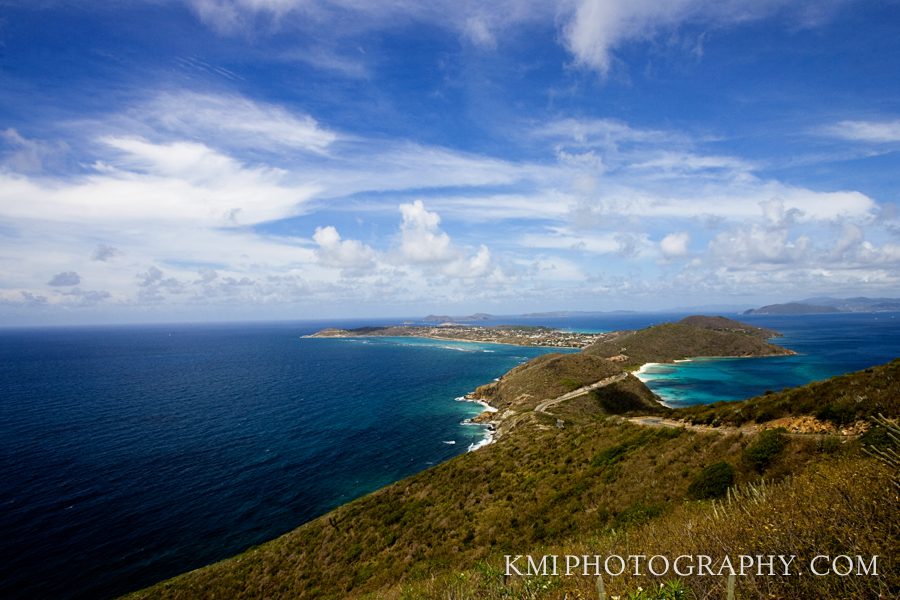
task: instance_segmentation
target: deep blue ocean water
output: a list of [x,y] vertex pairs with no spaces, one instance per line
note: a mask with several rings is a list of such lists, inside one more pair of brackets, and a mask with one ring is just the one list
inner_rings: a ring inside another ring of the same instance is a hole
[[340,504],[461,453],[484,437],[484,428],[460,423],[483,410],[478,405],[453,400],[543,351],[518,347],[402,339],[300,339],[322,325],[273,324],[269,325],[174,326],[17,330],[0,331],[0,597],[110,597],[225,557],[272,538]]
[[[477,405],[453,400],[544,350],[495,345],[408,339],[303,339],[299,336],[326,326],[378,324],[369,319],[363,323],[295,323],[64,328],[0,330],[0,597],[111,597],[234,554],[276,536],[344,502],[461,453],[484,436],[481,428],[460,423],[481,410]],[[825,315],[814,317],[754,317],[752,322],[786,332],[779,342],[802,353],[798,357],[679,364],[648,383],[670,401],[698,402],[747,396],[882,363],[900,355],[900,315]],[[635,329],[681,316],[621,314],[496,320],[583,330]]]

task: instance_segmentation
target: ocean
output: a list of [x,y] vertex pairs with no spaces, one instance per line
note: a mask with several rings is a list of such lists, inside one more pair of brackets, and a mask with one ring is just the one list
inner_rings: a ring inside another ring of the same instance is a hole
[[[125,326],[0,330],[0,581],[0,597],[109,598],[232,555],[277,536],[349,500],[463,453],[484,439],[483,428],[460,423],[481,411],[479,405],[453,400],[547,349],[401,338],[305,339],[300,337],[326,326],[350,327],[379,322],[356,322]],[[801,353],[797,357],[681,363],[647,375],[648,385],[672,404],[737,398],[879,364],[900,355],[900,319],[882,314],[747,318],[754,323],[784,331],[779,342]],[[682,316],[617,314],[494,320],[596,331],[641,327]]]

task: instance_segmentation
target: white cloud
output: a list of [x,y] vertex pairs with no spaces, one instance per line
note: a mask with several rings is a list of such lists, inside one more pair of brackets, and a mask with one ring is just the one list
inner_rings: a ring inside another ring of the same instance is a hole
[[882,143],[900,142],[900,119],[892,119],[894,120],[874,121],[846,120],[823,128],[819,131],[825,135],[851,141]]
[[574,233],[564,228],[552,228],[546,232],[525,234],[520,240],[521,245],[531,248],[567,250],[597,254],[613,254],[620,251],[621,245],[613,233],[596,233],[592,234]]
[[678,232],[666,235],[659,243],[660,251],[665,259],[674,259],[684,257],[689,253],[688,246],[690,239],[690,235],[686,232]]
[[417,200],[412,203],[399,205],[403,220],[400,227],[401,235],[401,250],[404,257],[415,263],[430,263],[445,262],[453,259],[455,254],[451,246],[451,241],[449,236],[439,228],[440,218],[438,214],[427,210],[421,200]]
[[370,268],[374,265],[375,253],[372,248],[356,240],[343,240],[334,226],[317,227],[312,238],[318,246],[317,255],[322,263],[327,266],[345,269],[349,271],[357,271]]
[[298,115],[279,106],[253,100],[233,94],[214,94],[183,91],[172,91],[159,94],[150,101],[133,108],[127,116],[139,123],[151,126],[158,132],[166,132],[175,136],[203,139],[205,144],[213,141],[224,147],[298,149],[319,153],[324,152],[339,138],[337,134],[324,128],[309,115]]
[[831,254],[833,258],[838,259],[844,258],[858,248],[864,239],[864,233],[861,227],[852,223],[845,223],[842,228],[841,236],[836,241],[831,250]]
[[768,268],[772,265],[798,263],[808,258],[808,254],[811,249],[811,239],[803,234],[791,239],[791,229],[795,222],[795,212],[786,213],[782,200],[772,200],[759,203],[763,218],[761,223],[748,221],[717,234],[709,243],[709,252],[712,259],[727,265],[731,268],[743,268],[751,265]]
[[787,0],[760,0],[750,3],[739,0],[669,0],[665,2],[654,0],[573,0],[561,2],[561,10],[564,15],[562,37],[566,47],[574,56],[576,64],[606,74],[614,62],[613,51],[626,43],[651,39],[666,31],[671,31],[686,23],[698,24],[708,27],[723,27],[763,18],[783,9],[789,9],[795,21],[802,26],[812,26],[824,22],[824,12],[818,13],[818,19],[812,19],[804,8],[813,2],[798,3]]
[[530,276],[535,278],[540,282],[580,282],[586,279],[585,275],[577,264],[569,260],[560,257],[550,256],[542,256],[532,261],[529,266]]
[[302,205],[314,195],[316,188],[308,184],[290,185],[284,171],[266,167],[249,167],[204,145],[191,142],[156,144],[140,138],[108,137],[99,141],[111,151],[106,162],[97,163],[95,173],[71,181],[61,182],[38,181],[15,175],[0,175],[0,214],[4,217],[61,221],[68,223],[150,221],[189,222],[211,226],[247,225],[285,217],[302,212]]
[[54,143],[25,138],[15,129],[9,128],[4,131],[0,131],[0,147],[2,159],[0,163],[13,171],[21,173],[39,173],[45,170],[46,166],[59,160],[68,150],[66,144],[59,142]]
[[[71,178],[0,172],[0,219],[15,226],[17,239],[35,240],[25,252],[14,237],[0,236],[0,297],[6,302],[37,305],[108,306],[321,302],[328,306],[366,302],[470,301],[474,298],[499,299],[593,297],[591,290],[653,288],[653,277],[675,276],[681,270],[726,288],[768,276],[772,282],[806,281],[813,269],[826,269],[831,282],[868,281],[883,287],[895,281],[899,247],[888,242],[876,202],[856,191],[823,192],[758,178],[754,165],[735,157],[702,151],[706,141],[675,131],[644,129],[609,120],[556,120],[522,137],[529,144],[542,144],[544,158],[519,162],[397,140],[370,139],[342,134],[277,106],[237,100],[234,113],[226,113],[233,97],[171,93],[82,130],[94,170]],[[302,217],[308,230],[322,222],[316,212],[374,212],[366,245],[350,219],[316,228],[312,239],[272,234],[267,222]],[[73,272],[99,290],[83,290],[73,285],[46,293],[49,274]],[[181,97],[203,114],[192,124],[187,110],[169,119],[164,109]],[[244,116],[248,127],[214,131],[213,121]]]
[[568,118],[554,120],[535,128],[531,133],[538,137],[560,140],[578,146],[596,146],[607,149],[621,143],[645,143],[649,142],[662,143],[687,142],[687,138],[681,134],[657,130],[632,127],[621,121],[613,119],[579,119]]
[[480,279],[495,272],[495,268],[490,251],[483,243],[472,257],[466,258],[460,255],[458,258],[448,263],[442,268],[441,272],[449,277],[465,279]]
[[[685,24],[714,28],[732,26],[785,12],[794,27],[818,27],[831,19],[843,0],[758,0],[749,3],[743,0],[555,0],[497,0],[487,3],[474,0],[437,0],[430,2],[404,0],[184,0],[203,22],[222,34],[247,34],[287,29],[302,31],[304,40],[324,38],[323,31],[333,40],[351,39],[368,31],[389,29],[411,23],[424,24],[457,32],[464,40],[487,49],[498,46],[498,36],[508,29],[553,21],[558,22],[560,42],[573,57],[575,64],[606,74],[613,64],[615,51],[627,43],[645,41],[670,33]],[[702,34],[695,43],[689,45],[691,53],[702,54]],[[326,60],[322,67],[332,69]]]

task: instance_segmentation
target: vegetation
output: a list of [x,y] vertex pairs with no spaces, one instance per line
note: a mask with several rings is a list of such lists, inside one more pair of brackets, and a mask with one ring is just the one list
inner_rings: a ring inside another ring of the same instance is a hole
[[[891,486],[891,469],[873,459],[843,458],[816,462],[778,483],[739,484],[721,501],[687,502],[641,525],[602,536],[576,535],[557,544],[529,548],[531,555],[660,555],[672,557],[683,555],[735,556],[750,552],[754,554],[796,556],[796,565],[805,575],[739,576],[735,582],[735,598],[838,599],[895,598],[900,590],[900,578],[895,563],[899,539],[896,515],[900,513],[900,497]],[[478,567],[450,570],[411,584],[401,584],[364,597],[385,600],[447,598],[494,600],[528,598],[539,599],[598,598],[598,578],[581,576],[502,578],[502,556],[492,556]],[[809,561],[818,554],[834,556],[845,554],[879,557],[879,576],[810,576]],[[608,598],[658,598],[660,588],[671,584],[671,576],[658,578],[646,573],[636,577],[627,571],[618,577],[605,577],[604,586]],[[692,576],[679,579],[684,598],[726,598],[728,577]]]
[[622,372],[622,368],[618,364],[583,353],[573,354],[547,354],[536,358],[511,370],[497,381],[479,387],[475,392],[476,397],[486,400],[501,410],[512,407],[519,411],[533,408],[542,400],[551,399],[581,387]]
[[743,460],[758,472],[763,472],[777,457],[783,450],[787,443],[784,434],[784,428],[768,429],[762,431],[752,443],[745,448],[742,456]]
[[715,329],[708,326],[698,326],[686,323],[667,323],[632,332],[623,332],[617,336],[600,341],[584,349],[585,353],[610,359],[615,357],[623,366],[634,368],[649,362],[667,362],[694,357],[717,356],[771,356],[791,354],[792,352],[764,340],[766,336],[750,326],[735,322],[735,329]]
[[591,394],[603,412],[607,414],[617,415],[628,414],[671,414],[671,410],[661,404],[656,396],[639,380],[632,376],[628,376],[624,381],[605,387],[594,390]]
[[754,326],[749,324],[719,316],[706,316],[697,315],[687,317],[678,322],[679,324],[688,325],[695,327],[720,331],[733,332],[752,335],[766,339],[781,336],[779,332],[770,329]]
[[787,417],[809,415],[840,428],[858,421],[867,421],[878,414],[893,415],[900,413],[900,359],[896,359],[888,364],[779,392],[768,394],[737,403],[725,402],[679,409],[675,414],[695,424],[729,425],[738,426],[751,422],[761,423]]
[[688,487],[688,494],[691,499],[706,499],[719,498],[725,495],[728,489],[733,485],[735,477],[735,473],[734,469],[730,463],[723,461],[719,461],[704,468],[694,479]]

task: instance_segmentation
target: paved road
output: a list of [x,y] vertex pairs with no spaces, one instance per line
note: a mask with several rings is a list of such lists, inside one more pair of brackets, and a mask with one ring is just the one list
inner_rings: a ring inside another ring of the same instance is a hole
[[601,388],[625,379],[629,374],[625,372],[607,378],[577,389],[550,400],[546,400],[537,405],[533,411],[552,416],[547,409],[559,403],[588,393],[596,389]]

